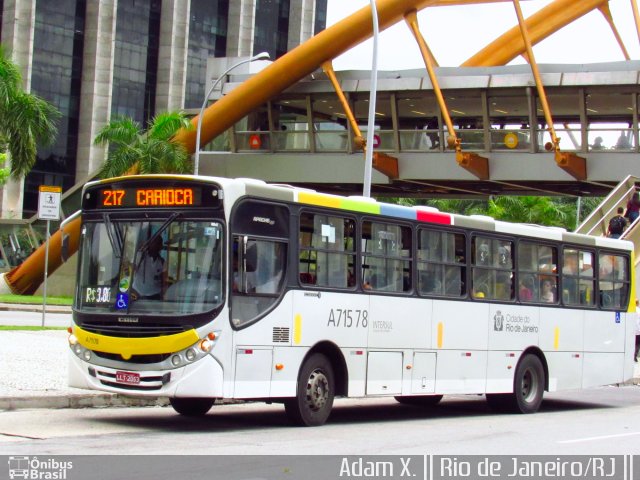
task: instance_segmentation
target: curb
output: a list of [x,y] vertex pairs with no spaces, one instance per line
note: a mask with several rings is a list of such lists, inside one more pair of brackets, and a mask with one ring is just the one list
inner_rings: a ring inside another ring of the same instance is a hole
[[[43,305],[31,304],[12,304],[0,303],[0,311],[14,311],[33,312],[40,313],[43,309]],[[71,314],[73,309],[70,306],[54,305],[45,305],[45,313],[50,313]]]
[[163,397],[141,398],[137,398],[129,397],[117,394],[73,394],[71,395],[39,396],[21,397],[0,397],[0,410],[34,409],[43,408],[51,409],[74,408],[113,407],[134,407],[165,406],[169,405],[168,399]]

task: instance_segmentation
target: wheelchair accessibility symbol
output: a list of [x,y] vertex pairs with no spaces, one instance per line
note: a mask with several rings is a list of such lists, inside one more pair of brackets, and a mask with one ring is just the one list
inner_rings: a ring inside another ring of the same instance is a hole
[[128,307],[129,298],[128,294],[124,293],[118,293],[117,295],[115,308],[118,309],[127,309]]

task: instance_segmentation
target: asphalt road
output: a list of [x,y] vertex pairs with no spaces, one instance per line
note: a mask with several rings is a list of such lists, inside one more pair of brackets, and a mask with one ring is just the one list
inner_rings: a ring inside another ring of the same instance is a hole
[[[33,311],[16,310],[15,307],[11,310],[0,310],[0,325],[21,326],[41,326],[43,319],[42,310],[35,310],[41,308],[41,306],[35,307],[32,306]],[[69,327],[71,324],[71,313],[59,313],[45,312],[44,319],[44,325],[47,327]]]
[[290,426],[281,405],[250,404],[215,406],[204,418],[179,417],[170,407],[0,411],[0,455],[70,454],[93,455],[115,454],[142,455],[183,455],[187,454],[244,455],[381,455],[544,454],[555,455],[578,454],[637,454],[640,450],[640,386],[624,386],[548,394],[539,413],[532,415],[495,414],[489,410],[482,396],[448,396],[438,407],[422,408],[400,405],[390,398],[338,400],[328,423],[322,427],[306,428]]

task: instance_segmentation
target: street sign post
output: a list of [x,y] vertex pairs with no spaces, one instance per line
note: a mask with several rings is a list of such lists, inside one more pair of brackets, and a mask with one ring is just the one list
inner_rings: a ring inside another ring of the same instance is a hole
[[50,220],[60,220],[60,211],[61,187],[57,186],[45,186],[41,185],[39,188],[38,215],[38,219],[46,220],[45,262],[44,269],[43,296],[42,323],[43,328],[45,324],[45,317],[47,288],[48,266],[50,227]]

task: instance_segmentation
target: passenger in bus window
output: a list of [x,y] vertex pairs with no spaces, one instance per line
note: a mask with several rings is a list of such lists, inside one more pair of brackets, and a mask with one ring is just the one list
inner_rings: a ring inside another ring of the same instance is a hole
[[543,280],[540,298],[541,302],[552,303],[556,300],[555,299],[552,284],[550,280]]
[[133,289],[138,293],[139,298],[154,299],[161,299],[162,295],[162,286],[164,270],[164,259],[160,254],[163,247],[163,241],[161,236],[157,236],[153,240],[137,265],[133,282]]
[[528,277],[521,278],[519,284],[519,297],[521,301],[526,302],[530,302],[533,298],[533,294],[531,286],[532,286],[532,280],[530,276],[526,276]]

